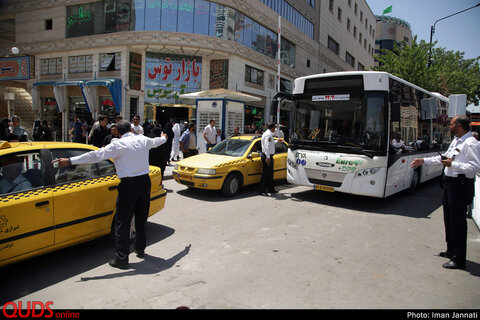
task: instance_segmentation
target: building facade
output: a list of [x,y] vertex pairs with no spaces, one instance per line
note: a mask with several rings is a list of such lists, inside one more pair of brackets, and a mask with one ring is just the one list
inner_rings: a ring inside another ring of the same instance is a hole
[[[183,93],[220,88],[224,88],[259,97],[261,101],[247,102],[243,121],[247,124],[254,123],[258,126],[274,117],[270,109],[270,103],[277,90],[278,15],[282,16],[280,50],[280,91],[291,91],[295,77],[317,73],[368,68],[374,64],[374,15],[364,0],[144,0],[4,0],[0,5],[0,28],[2,32],[0,50],[1,62],[5,67],[26,57],[22,63],[30,67],[27,77],[0,75],[0,117],[6,117],[14,113],[20,114],[23,124],[31,132],[34,120],[47,119],[56,133],[57,140],[67,140],[70,121],[75,114],[83,121],[91,123],[101,114],[106,114],[112,119],[117,113],[129,121],[134,114],[139,114],[142,121],[156,121],[162,125],[170,121],[197,121],[198,130],[204,127],[206,119],[196,119],[195,101],[180,98]],[[288,117],[288,108],[281,113],[282,118]],[[16,93],[13,101],[7,100],[12,92]],[[17,47],[21,53],[13,53],[11,47]]]
[[[404,42],[410,45],[412,38],[412,31],[409,23],[401,19],[389,16],[383,16],[376,16],[376,28],[377,38],[375,44],[375,53],[380,54],[382,49],[393,50],[395,44],[400,45]],[[376,66],[378,66],[378,61],[375,61]]]

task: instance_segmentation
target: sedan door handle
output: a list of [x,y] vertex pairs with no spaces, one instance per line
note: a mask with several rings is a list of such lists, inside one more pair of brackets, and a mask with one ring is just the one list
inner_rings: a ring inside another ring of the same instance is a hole
[[110,191],[115,190],[119,187],[117,186],[112,186],[108,187],[109,192]]
[[43,205],[48,205],[49,203],[48,199],[47,201],[42,201],[35,204],[36,207],[45,206]]

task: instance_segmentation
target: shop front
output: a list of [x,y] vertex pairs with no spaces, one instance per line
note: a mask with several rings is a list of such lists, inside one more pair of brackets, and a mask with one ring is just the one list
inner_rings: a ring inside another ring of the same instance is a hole
[[192,102],[180,98],[180,94],[199,91],[201,87],[202,73],[202,57],[152,52],[146,52],[144,118],[145,121],[154,121],[163,126],[168,122],[177,121],[195,121],[195,106]]

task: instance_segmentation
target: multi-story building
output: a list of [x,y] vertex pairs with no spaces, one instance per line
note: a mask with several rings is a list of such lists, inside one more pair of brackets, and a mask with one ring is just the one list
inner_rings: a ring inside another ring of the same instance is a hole
[[[375,44],[375,53],[380,54],[382,49],[393,50],[395,44],[400,45],[404,42],[410,45],[412,38],[412,31],[409,23],[404,20],[397,18],[389,16],[381,15],[383,16],[376,16],[376,30],[377,38]],[[376,66],[378,66],[378,61],[375,61]]]
[[[247,102],[243,121],[247,124],[271,121],[270,102],[277,91],[278,15],[282,16],[280,50],[280,91],[290,91],[296,77],[310,74],[346,70],[361,70],[374,64],[375,17],[364,0],[104,0],[3,0],[0,5],[0,52],[2,68],[24,65],[24,75],[13,72],[0,74],[0,118],[16,112],[21,115],[22,123],[30,130],[35,119],[47,119],[57,134],[57,139],[66,139],[70,119],[77,114],[81,120],[91,122],[100,114],[114,115],[119,114],[128,119],[138,113],[143,120],[155,120],[162,124],[172,120],[198,120],[197,129],[205,126],[195,117],[195,101],[179,98],[184,93],[220,88],[225,88],[258,97],[260,101]],[[20,53],[12,52],[11,47],[19,48]],[[281,117],[288,117],[288,110],[284,110]]]

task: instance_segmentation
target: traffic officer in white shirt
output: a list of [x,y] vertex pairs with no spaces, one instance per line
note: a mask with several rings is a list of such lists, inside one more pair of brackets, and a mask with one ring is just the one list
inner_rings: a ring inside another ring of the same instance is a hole
[[130,224],[133,214],[135,214],[135,220],[136,236],[134,248],[138,257],[143,258],[146,245],[146,223],[148,216],[150,204],[150,195],[151,183],[149,175],[149,149],[159,146],[167,141],[167,135],[163,132],[161,137],[149,138],[143,135],[135,135],[132,131],[131,124],[127,121],[123,120],[117,123],[117,130],[120,137],[112,139],[111,143],[102,148],[71,158],[62,158],[51,161],[58,162],[60,167],[72,165],[96,163],[108,159],[112,159],[116,169],[117,175],[121,181],[117,188],[118,194],[116,205],[116,227],[115,231],[116,245],[116,258],[108,262],[111,266],[122,269],[128,269],[129,244],[130,240]]
[[465,269],[466,253],[467,231],[467,223],[466,219],[467,207],[472,201],[474,193],[474,178],[476,173],[480,171],[480,144],[472,135],[470,131],[470,122],[468,117],[462,115],[452,118],[450,125],[450,130],[455,137],[445,154],[433,157],[415,159],[411,164],[412,169],[424,164],[428,165],[440,163],[444,166],[443,189],[444,187],[443,202],[444,220],[447,246],[447,250],[438,254],[442,257],[452,259],[443,265],[444,268],[453,269]]
[[264,195],[268,195],[268,193],[277,193],[274,188],[274,162],[273,156],[275,153],[275,143],[279,142],[282,143],[284,139],[275,140],[273,134],[275,130],[275,125],[271,123],[267,125],[267,130],[263,133],[261,141],[262,151],[261,157],[263,166],[263,170],[260,183],[260,187],[259,194]]

